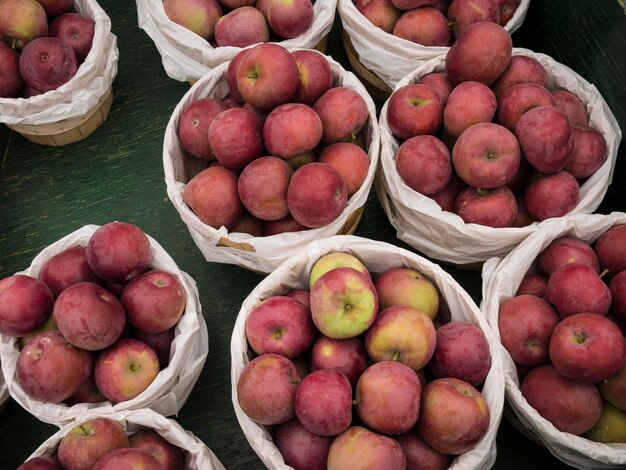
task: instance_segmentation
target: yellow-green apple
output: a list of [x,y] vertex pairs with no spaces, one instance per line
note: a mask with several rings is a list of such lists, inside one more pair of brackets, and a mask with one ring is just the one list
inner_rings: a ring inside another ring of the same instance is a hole
[[499,123],[514,133],[517,123],[522,115],[528,111],[536,107],[547,106],[555,106],[555,100],[552,94],[543,86],[539,84],[530,82],[526,82],[513,85],[502,92],[498,99],[498,107],[496,111],[495,122]]
[[527,294],[536,296],[544,299],[547,283],[547,279],[540,274],[532,272],[527,272],[523,277],[520,283],[516,292],[516,295],[520,295]]
[[19,349],[21,350],[29,343],[41,333],[46,331],[58,329],[55,322],[52,313],[40,326],[39,326],[33,330],[19,337],[18,340]]
[[220,3],[216,0],[163,0],[163,6],[164,10],[169,19],[193,32],[208,41],[212,40],[214,36],[215,23],[222,15],[222,8]]
[[395,25],[398,19],[401,15],[402,11],[394,6],[391,0],[355,0],[354,3],[355,8],[371,23],[375,26],[381,29],[387,33],[392,34]]
[[320,336],[314,343],[310,353],[310,367],[312,371],[323,369],[328,369],[340,372],[346,376],[354,388],[360,376],[368,366],[369,360],[362,340],[358,337],[342,339],[334,339],[324,336]]
[[622,410],[626,411],[626,365],[623,365],[621,369],[615,374],[597,383],[597,385],[603,398],[614,406]]
[[245,47],[255,44],[268,42],[270,37],[270,32],[267,20],[260,11],[252,6],[245,5],[230,11],[218,18],[215,23],[214,32],[215,41],[218,46]]
[[320,117],[323,127],[322,143],[327,145],[339,141],[348,141],[354,138],[364,127],[370,114],[365,100],[359,93],[352,89],[344,86],[336,86],[327,90],[312,106]]
[[303,288],[294,288],[289,290],[283,295],[296,299],[310,309],[310,290]]
[[362,148],[355,144],[350,142],[337,142],[324,147],[320,153],[319,161],[327,164],[336,169],[340,174],[346,183],[347,189],[348,199],[360,189],[367,176],[369,169],[369,158],[367,154]]
[[615,375],[623,367],[626,354],[626,348],[621,330],[612,320],[596,313],[578,313],[563,318],[556,327],[550,339],[549,352],[552,364],[556,370],[564,376],[572,380],[587,383],[596,383]]
[[238,177],[235,172],[220,166],[214,166],[205,169],[193,177],[187,184],[183,192],[183,199],[203,223],[215,228],[224,227],[230,230],[243,214],[243,207],[238,194]]
[[552,305],[542,298],[529,294],[519,294],[501,303],[498,314],[498,327],[502,344],[509,353],[515,363],[530,366],[536,366],[549,362],[549,346],[550,338],[560,318]]
[[314,8],[311,0],[269,0],[266,9],[267,21],[272,31],[281,38],[290,39],[300,36],[306,32],[311,26],[314,20]]
[[568,172],[562,170],[555,173],[541,175],[527,187],[524,196],[527,209],[531,217],[539,222],[550,218],[564,216],[574,209],[578,203],[580,196],[580,188],[576,179]]
[[421,384],[415,371],[408,366],[400,362],[390,361],[375,362],[364,371],[357,383],[355,394],[355,404],[358,415],[369,428],[377,432],[390,435],[402,434],[410,430],[416,424],[420,411]]
[[45,11],[41,4],[36,0],[0,0],[0,41],[4,41],[8,43],[10,47],[19,51],[23,49],[27,43],[38,37],[45,37],[48,33],[48,19]]
[[334,436],[340,434],[348,428],[352,420],[352,387],[346,376],[338,371],[327,369],[321,369],[310,373],[304,377],[296,390],[294,404],[296,416],[302,425],[312,433],[323,436]]
[[564,318],[577,313],[588,312],[603,315],[608,313],[611,303],[611,293],[609,288],[596,271],[586,263],[568,263],[558,268],[549,276],[546,288],[546,300],[553,304],[560,316]]
[[296,61],[299,74],[299,85],[291,101],[305,104],[310,106],[329,89],[333,86],[333,73],[327,58],[322,54],[315,50],[309,49],[301,49],[290,52]]
[[517,55],[512,57],[507,68],[491,86],[493,92],[498,99],[504,91],[513,86],[522,83],[534,83],[543,87],[547,88],[548,82],[548,75],[546,69],[539,61],[532,57],[521,55]]
[[28,275],[15,274],[0,280],[0,333],[11,336],[22,336],[42,325],[51,314],[54,301],[54,295],[48,286],[40,280]]
[[547,364],[533,368],[527,372],[520,385],[521,393],[528,403],[532,407],[544,418],[555,426],[558,430],[576,435],[580,435],[588,431],[597,421],[600,415],[602,406],[602,400],[596,385],[571,380],[562,375],[550,364]]
[[213,153],[220,164],[229,169],[238,170],[242,169],[253,160],[261,156],[263,152],[262,129],[262,121],[256,114],[244,108],[230,108],[218,114],[211,122],[208,129],[209,144]]
[[422,390],[420,412],[417,428],[419,435],[428,445],[445,454],[458,455],[471,450],[484,436],[488,429],[490,420],[490,411],[489,406],[482,394],[475,388],[466,382],[455,378],[448,377],[436,379],[428,383]]
[[608,284],[612,299],[611,302],[611,310],[619,322],[626,323],[626,270],[623,270],[613,277]]
[[482,83],[474,81],[468,81],[459,84],[451,91],[443,111],[443,127],[445,132],[454,139],[458,138],[464,131],[474,124],[483,123],[490,123],[494,117],[497,107],[497,102],[496,97],[491,89]]
[[452,162],[450,153],[444,143],[435,136],[427,135],[418,135],[410,138],[401,143],[395,155],[395,166],[398,173],[406,185],[415,191],[425,195],[430,195],[441,191],[449,182],[452,175]]
[[341,215],[347,204],[347,186],[340,173],[328,164],[319,162],[312,162],[302,166],[293,173],[287,191],[287,202],[290,213],[297,222],[309,228],[317,228],[325,226],[333,222]]
[[148,270],[152,257],[150,243],[146,234],[136,225],[126,222],[114,221],[103,225],[95,230],[88,242],[86,250],[87,261],[91,269],[102,279],[119,283],[126,283],[136,276]]
[[48,456],[39,456],[28,460],[18,467],[17,470],[64,470],[60,465],[55,455],[54,457]]
[[439,294],[436,287],[430,279],[416,269],[404,267],[391,268],[381,273],[376,279],[375,284],[379,300],[380,311],[386,309],[392,306],[405,306],[412,307],[426,314],[431,320],[435,318],[439,309]]
[[83,246],[72,246],[48,258],[43,264],[39,274],[39,279],[49,286],[56,297],[68,287],[79,282],[90,282],[95,283],[99,280],[96,275],[88,265],[86,257],[86,248]]
[[494,0],[500,12],[499,24],[502,26],[506,25],[514,15],[516,11],[521,3],[521,0]]
[[600,273],[599,261],[593,249],[587,242],[573,236],[562,235],[553,240],[541,251],[537,257],[537,267],[540,272],[549,277],[558,268],[564,265],[574,263],[580,263],[589,265],[596,273]]
[[136,397],[149,387],[160,371],[158,358],[155,351],[145,343],[131,338],[124,338],[117,341],[108,348],[101,352],[96,362],[94,370],[96,385],[103,395],[110,401],[115,403],[129,400]]
[[443,211],[454,212],[455,205],[458,195],[467,185],[453,173],[447,185],[441,190],[428,196],[440,206]]
[[116,470],[124,468],[138,468],[144,470],[163,470],[163,466],[155,457],[145,450],[133,448],[120,448],[111,451],[104,455],[96,464],[92,470]]
[[280,354],[289,358],[294,358],[305,352],[312,344],[316,334],[315,327],[311,318],[310,310],[302,303],[290,297],[277,295],[264,300],[253,308],[246,319],[245,326],[245,332],[249,345],[258,355],[271,353]]
[[391,32],[393,35],[420,45],[429,47],[434,46],[444,47],[449,46],[452,36],[452,32],[446,16],[436,9],[431,7],[422,7],[404,11],[397,20]]
[[585,126],[589,125],[589,117],[585,106],[577,95],[566,89],[556,89],[551,92],[555,101],[555,106],[564,112],[570,120],[572,125],[581,126]]
[[603,402],[601,412],[597,421],[589,431],[584,434],[584,437],[593,441],[605,443],[626,443],[626,411],[618,408],[607,402]]
[[352,470],[356,468],[383,468],[387,470],[406,470],[406,459],[401,447],[396,440],[370,430],[362,426],[354,425],[335,438],[329,450],[327,466],[327,470]]
[[431,470],[444,470],[448,468],[452,461],[452,456],[440,452],[431,447],[422,440],[415,429],[393,437],[400,445],[406,457],[408,469],[416,469],[421,468]]
[[454,86],[448,78],[446,72],[432,72],[420,77],[416,83],[429,86],[436,91],[440,99],[442,107],[445,107],[449,96],[454,87]]
[[74,51],[79,65],[83,62],[91,49],[95,30],[95,20],[84,15],[72,12],[69,12],[55,18],[49,25],[49,35],[60,39],[68,43]]
[[94,417],[86,420],[74,426],[60,441],[57,454],[60,463],[68,470],[75,470],[92,469],[99,459],[112,450],[129,447],[129,439],[125,429],[118,422],[106,417]]
[[431,360],[436,346],[436,331],[432,320],[428,315],[412,307],[396,305],[382,310],[376,317],[374,323],[370,326],[365,335],[365,347],[371,359],[376,362],[385,361],[397,361],[405,364],[415,371],[421,369]]
[[14,98],[19,95],[24,83],[19,70],[19,53],[8,45],[6,42],[0,40],[0,97],[5,98]]
[[94,373],[92,373],[83,383],[74,394],[65,400],[63,401],[68,407],[78,403],[98,403],[106,401],[106,399],[98,389],[95,383]]
[[469,25],[480,22],[490,22],[498,24],[500,17],[500,11],[494,0],[453,0],[450,4],[447,13],[447,17],[454,36],[456,39]]
[[290,101],[294,95],[300,83],[297,64],[290,52],[282,46],[274,43],[262,43],[251,48],[241,59],[236,71],[237,81],[237,88],[242,98],[260,110],[269,110],[279,105]]
[[508,187],[502,186],[490,189],[476,188],[469,186],[460,192],[455,203],[455,212],[462,218],[465,223],[473,223],[492,227],[496,228],[501,227],[508,227],[512,225],[517,213],[517,202],[515,197]]
[[126,323],[125,311],[121,303],[113,294],[97,284],[89,282],[80,282],[69,287],[60,294],[53,306],[53,317],[58,329],[69,342],[77,347],[92,351],[101,350],[113,344],[121,335]]
[[274,443],[280,452],[286,465],[296,468],[308,468],[312,470],[317,469],[321,470],[326,469],[326,465],[330,446],[333,440],[333,436],[321,436],[311,432],[302,425],[298,419],[295,417],[290,420],[275,427],[273,439]]
[[274,108],[268,115],[263,126],[263,141],[269,153],[274,156],[284,159],[288,159],[315,149],[322,137],[322,122],[319,116],[310,106],[300,103],[285,103]]
[[626,224],[618,224],[609,228],[600,235],[594,244],[594,250],[598,258],[601,270],[606,272],[603,278],[609,281],[620,272],[626,269]]
[[604,163],[607,158],[607,145],[603,135],[597,129],[587,126],[580,126],[572,125],[572,136],[574,143],[574,149],[571,157],[564,169],[570,173],[575,177],[580,179],[588,177],[595,173]]
[[489,22],[481,22],[468,25],[465,29],[457,38],[446,55],[445,68],[449,78],[455,84],[466,81],[478,81],[490,86],[504,71],[508,65],[512,55],[512,42],[510,34],[502,27],[495,23]]
[[404,140],[417,135],[434,134],[441,125],[443,114],[443,106],[437,92],[429,86],[424,84],[412,84],[400,87],[392,93],[387,103],[387,117],[389,128],[397,139]]
[[350,267],[339,267],[331,270],[320,276],[311,289],[310,302],[312,318],[317,328],[325,335],[331,338],[340,339],[355,337],[366,331],[374,321],[378,312],[378,299],[375,287],[370,278],[369,274],[365,274]]
[[20,73],[26,84],[42,92],[53,90],[68,82],[77,72],[78,64],[75,52],[69,44],[58,38],[46,36],[34,39],[27,44],[20,53],[19,62]]
[[208,129],[211,122],[217,115],[227,108],[222,101],[214,98],[199,98],[185,108],[180,117],[178,124],[177,135],[184,150],[190,155],[199,158],[209,160],[214,159],[208,139]]
[[254,160],[247,165],[240,174],[238,182],[238,193],[242,203],[249,213],[262,220],[279,220],[290,214],[287,203],[287,192],[292,172],[288,164],[283,160],[275,156],[264,156]]
[[291,214],[281,219],[274,221],[267,220],[263,222],[263,236],[270,236],[282,233],[293,232],[308,230],[310,227],[306,227],[295,220]]
[[309,274],[309,289],[311,289],[319,278],[324,274],[333,269],[341,267],[350,267],[369,276],[370,274],[368,269],[356,256],[346,252],[332,252],[320,257],[313,265]]
[[237,400],[243,412],[252,420],[263,425],[272,425],[286,422],[295,416],[294,400],[297,388],[301,381],[296,368],[292,361],[280,354],[264,354],[253,359],[243,369],[237,383]]
[[170,442],[153,429],[143,428],[129,436],[129,441],[130,447],[145,450],[157,459],[162,465],[162,470],[183,470],[185,461],[183,449]]

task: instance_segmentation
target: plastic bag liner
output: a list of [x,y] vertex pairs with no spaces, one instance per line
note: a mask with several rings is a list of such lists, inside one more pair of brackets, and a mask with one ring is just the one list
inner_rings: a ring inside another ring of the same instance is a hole
[[[525,238],[536,230],[542,223],[535,222],[525,227],[494,228],[473,223],[467,224],[456,214],[442,210],[434,200],[411,189],[402,180],[395,168],[395,156],[399,143],[389,130],[387,116],[388,100],[383,106],[380,117],[381,147],[381,168],[374,183],[382,205],[399,238],[428,256],[440,260],[461,265],[484,261],[494,256],[503,256],[514,248]],[[601,132],[607,142],[607,160],[580,188],[580,200],[570,214],[591,213],[599,206],[612,180],[618,149],[622,134],[616,119],[597,89],[574,71],[546,55],[515,47],[512,55],[523,55],[535,58],[546,68],[549,76],[548,89],[563,88],[575,93],[582,101],[590,117],[589,125]],[[402,79],[395,88],[414,83],[425,74],[444,70],[445,54],[427,62]]]
[[0,411],[1,411],[10,396],[6,383],[2,374],[0,372]]
[[164,171],[168,195],[186,225],[194,241],[207,261],[234,264],[253,270],[267,273],[272,271],[290,256],[299,252],[308,242],[340,233],[352,233],[356,227],[371,188],[378,163],[380,143],[376,109],[372,99],[358,79],[330,57],[325,55],[330,64],[334,75],[334,85],[347,87],[358,92],[364,99],[369,109],[369,117],[364,129],[364,139],[370,162],[368,173],[360,189],[348,199],[347,207],[335,221],[324,227],[263,237],[256,237],[242,233],[229,233],[225,227],[215,228],[201,222],[183,200],[183,193],[187,182],[206,166],[206,161],[187,156],[180,145],[177,135],[178,121],[185,108],[191,103],[200,98],[209,97],[221,99],[229,92],[225,79],[228,63],[222,64],[197,81],[183,97],[174,110],[165,130],[163,154]]
[[[481,303],[481,309],[499,342],[498,318],[499,308],[501,303],[515,296],[522,278],[529,269],[534,269],[534,260],[555,239],[564,236],[574,237],[592,244],[601,234],[614,225],[626,223],[626,213],[614,212],[608,215],[595,214],[591,215],[578,214],[550,220],[543,224],[516,248],[503,258],[492,258],[483,264],[483,299]],[[519,381],[515,364],[509,353],[500,343],[501,354],[505,378],[506,400],[505,415],[514,426],[532,440],[543,445],[553,454],[568,465],[581,469],[626,468],[626,444],[605,444],[560,431],[530,406],[520,392]]]
[[54,90],[28,98],[0,98],[0,122],[8,124],[19,124],[36,125],[51,124],[64,120],[83,116],[98,104],[100,99],[111,87],[117,72],[118,53],[116,36],[111,33],[111,20],[95,0],[75,0],[73,8],[76,12],[93,19],[95,23],[95,29],[92,48],[72,79]]
[[[402,78],[424,62],[447,52],[449,47],[424,46],[387,33],[373,24],[357,10],[352,0],[338,0],[338,9],[343,27],[359,57],[359,62],[393,89]],[[530,2],[530,0],[522,0],[514,15],[504,27],[510,33],[516,30],[523,22],[526,16]]]
[[[231,60],[242,48],[229,46],[213,47],[208,41],[184,27],[170,20],[164,10],[162,0],[136,0],[139,27],[145,31],[154,42],[162,58],[163,66],[168,76],[179,81],[188,81],[192,82],[202,77],[220,64]],[[337,4],[335,0],[319,0],[314,3],[314,17],[312,25],[306,32],[299,36],[291,39],[286,39],[277,43],[288,49],[299,48],[312,48],[328,35],[333,23]]]
[[259,283],[244,301],[237,317],[231,340],[231,376],[233,405],[240,425],[251,446],[267,467],[271,469],[291,469],[284,462],[267,429],[251,420],[242,410],[238,402],[236,386],[243,369],[248,362],[245,322],[252,309],[262,301],[274,295],[280,295],[291,288],[308,288],[309,273],[313,265],[321,256],[338,251],[348,252],[361,260],[372,273],[380,273],[389,269],[403,266],[416,269],[433,281],[439,291],[440,301],[439,319],[469,322],[478,326],[486,335],[489,345],[492,363],[491,368],[482,387],[482,393],[490,408],[490,421],[488,431],[474,449],[455,458],[449,469],[489,469],[496,459],[496,434],[501,418],[504,399],[504,380],[498,342],[478,308],[471,298],[452,276],[437,265],[414,253],[386,243],[349,235],[344,235],[311,242],[296,255],[291,257]]
[[[108,401],[93,404],[81,403],[69,407],[63,403],[48,403],[30,398],[19,384],[15,375],[19,351],[17,338],[0,334],[0,359],[3,373],[11,396],[23,407],[40,420],[60,427],[77,419],[92,415],[133,409],[150,408],[165,416],[174,415],[179,411],[186,401],[201,372],[208,353],[208,333],[202,313],[195,281],[188,275],[179,269],[175,262],[155,240],[148,236],[150,242],[153,259],[151,269],[166,271],[176,276],[186,290],[186,305],[184,313],[175,327],[175,337],[171,345],[169,365],[160,371],[156,378],[143,392],[133,399],[113,404]],[[38,277],[41,267],[47,259],[69,247],[78,245],[85,246],[98,225],[86,225],[42,250],[34,259],[29,268],[18,273]]]
[[123,426],[129,435],[143,429],[152,429],[169,442],[179,447],[185,451],[184,455],[185,459],[184,468],[188,470],[221,470],[225,468],[214,453],[200,440],[190,432],[183,429],[179,423],[172,419],[167,418],[149,409],[141,409],[139,410],[128,410],[103,414],[97,413],[92,415],[80,417],[76,422],[67,424],[44,442],[31,454],[27,460],[41,456],[52,456],[56,454],[58,446],[63,438],[77,425],[95,417],[102,417],[114,420]]

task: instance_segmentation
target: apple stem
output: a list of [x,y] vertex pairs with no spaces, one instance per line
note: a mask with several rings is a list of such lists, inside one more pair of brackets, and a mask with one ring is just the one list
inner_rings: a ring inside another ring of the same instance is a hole
[[397,351],[393,353],[392,357],[392,361],[399,361],[400,356],[400,352]]
[[480,196],[484,196],[488,194],[489,194],[489,189],[485,188],[477,188],[476,191]]
[[600,273],[599,277],[602,278],[610,271],[608,270],[610,269],[606,268]]

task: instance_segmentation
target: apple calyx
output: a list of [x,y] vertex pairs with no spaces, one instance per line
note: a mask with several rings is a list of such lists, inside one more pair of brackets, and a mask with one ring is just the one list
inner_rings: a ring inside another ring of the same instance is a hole
[[429,100],[418,98],[411,98],[410,103],[411,101],[411,104],[417,107],[423,106],[427,105],[431,103],[431,100]]
[[574,341],[578,344],[584,344],[586,340],[585,334],[581,331],[576,331],[574,334]]
[[278,340],[279,339],[281,338],[282,334],[282,330],[280,329],[274,329],[272,333],[273,338]]
[[484,196],[488,195],[490,191],[489,190],[488,188],[477,188],[476,191],[479,196]]

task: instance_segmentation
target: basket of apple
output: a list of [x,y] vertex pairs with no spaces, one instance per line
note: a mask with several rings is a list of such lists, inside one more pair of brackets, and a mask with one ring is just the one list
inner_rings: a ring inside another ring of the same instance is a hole
[[280,45],[268,43],[243,50],[231,61],[220,65],[195,83],[175,108],[165,131],[163,158],[168,195],[207,261],[236,264],[259,272],[270,272],[290,256],[298,252],[310,241],[337,234],[353,233],[360,219],[377,167],[380,142],[374,103],[359,80],[331,58],[315,50],[303,49],[290,51]]
[[112,84],[117,72],[118,52],[116,38],[111,32],[110,19],[95,0],[0,0],[0,74],[4,77],[0,87],[0,121],[32,142],[45,145],[59,146],[85,139],[106,120],[112,101]]
[[291,0],[136,0],[139,27],[151,37],[160,53],[166,73],[174,79],[193,83],[220,64],[229,61],[244,48],[254,44],[271,42],[279,44],[289,49],[298,48],[314,48],[325,53],[327,45],[327,36],[335,19],[336,0]]
[[474,302],[449,274],[428,260],[393,245],[342,234],[312,243],[272,272],[246,298],[237,317],[231,341],[232,400],[239,423],[251,446],[269,469],[305,468],[351,469],[358,468],[404,469],[429,461],[429,468],[489,468],[495,460],[495,437],[502,413],[504,391],[498,344]]
[[481,308],[494,332],[500,340],[505,378],[507,403],[504,413],[513,424],[531,439],[546,446],[553,454],[566,463],[577,468],[626,468],[626,351],[624,335],[626,323],[626,213],[615,212],[610,214],[574,215],[550,221],[540,227],[504,258],[494,258],[485,263],[483,271],[483,299]]
[[68,423],[39,446],[17,470],[78,470],[85,469],[106,470],[118,470],[122,468],[140,468],[146,470],[223,470],[224,467],[212,451],[193,434],[183,429],[175,420],[166,418],[150,409],[141,409],[80,417],[76,422]]
[[166,416],[176,414],[187,399],[202,369],[208,353],[208,335],[195,283],[174,261],[160,245],[134,224],[115,221],[100,226],[87,225],[57,241],[38,254],[26,270],[0,280],[0,354],[2,370],[11,396],[24,408],[42,421],[60,426],[93,413],[106,413],[131,409],[150,408]]
[[545,220],[578,213],[591,213],[599,206],[611,181],[622,132],[609,107],[596,88],[577,73],[548,56],[512,46],[510,36],[491,23],[477,23],[463,32],[447,54],[427,62],[402,79],[382,108],[380,119],[381,143],[381,169],[375,182],[377,193],[392,225],[397,229],[399,238],[432,258],[460,265],[480,263],[493,256],[502,256],[515,247]]
[[422,63],[445,53],[466,27],[477,22],[489,22],[499,25],[509,34],[516,30],[523,22],[531,0],[338,0],[338,11],[342,21],[344,47],[353,68],[370,87],[372,93],[385,100],[399,81]]

